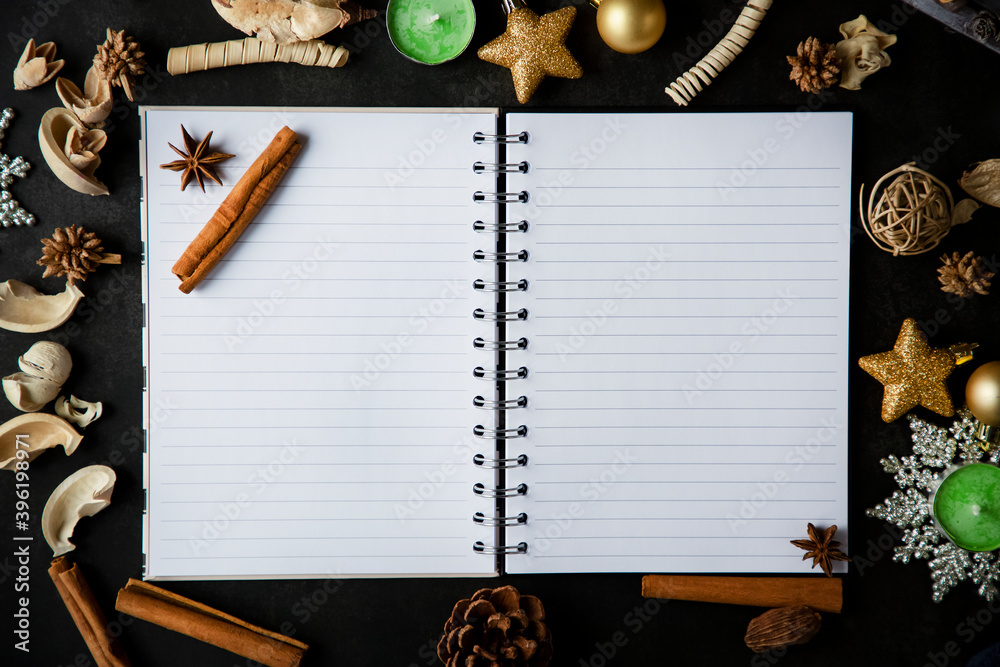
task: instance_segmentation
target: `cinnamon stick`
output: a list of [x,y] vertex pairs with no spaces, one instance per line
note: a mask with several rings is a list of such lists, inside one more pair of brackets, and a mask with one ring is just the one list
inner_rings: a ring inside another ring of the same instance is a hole
[[121,646],[108,632],[108,624],[77,564],[70,565],[69,559],[64,556],[54,560],[48,571],[73,620],[84,639],[98,667],[131,667],[131,663]]
[[130,578],[125,587],[119,591],[116,603],[117,610],[221,648],[269,667],[298,667],[308,647],[306,644],[283,635],[266,630],[197,602],[141,581]]
[[752,606],[775,607],[806,605],[820,611],[840,613],[843,605],[842,582],[840,578],[814,577],[757,577],[678,575],[646,575],[642,581],[642,596],[649,598],[654,598],[736,604]]
[[174,265],[171,271],[181,279],[180,291],[188,293],[198,285],[236,242],[267,200],[293,162],[301,147],[297,134],[286,126],[281,129],[267,147],[242,176],[208,222]]

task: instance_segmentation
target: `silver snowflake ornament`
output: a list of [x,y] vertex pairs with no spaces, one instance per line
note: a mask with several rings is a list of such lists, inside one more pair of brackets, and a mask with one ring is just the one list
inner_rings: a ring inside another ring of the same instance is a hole
[[932,517],[930,500],[947,467],[959,464],[981,462],[997,463],[1000,458],[1000,449],[994,447],[984,451],[982,442],[975,435],[979,422],[964,410],[949,429],[938,427],[912,415],[908,415],[914,446],[912,456],[898,457],[891,455],[881,460],[882,468],[894,477],[900,488],[882,503],[866,511],[868,516],[882,519],[904,529],[901,537],[902,545],[894,548],[893,560],[906,563],[912,559],[927,559],[931,571],[933,600],[938,603],[953,586],[967,579],[977,585],[979,594],[988,600],[998,596],[998,583],[1000,579],[1000,552],[972,552],[959,547],[949,540]]
[[[35,224],[35,217],[23,209],[8,190],[13,181],[14,177],[23,178],[30,167],[29,163],[22,157],[11,158],[5,154],[0,153],[0,225],[5,228],[13,226],[30,226]],[[0,113],[0,148],[6,130],[9,126],[14,114],[13,109],[7,108]]]

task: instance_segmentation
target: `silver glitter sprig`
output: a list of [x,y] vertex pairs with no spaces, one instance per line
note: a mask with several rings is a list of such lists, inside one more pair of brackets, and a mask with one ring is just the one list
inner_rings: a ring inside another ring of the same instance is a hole
[[[29,163],[19,156],[13,159],[0,152],[0,225],[5,228],[13,226],[31,226],[35,224],[35,217],[23,209],[8,190],[15,176],[23,179],[30,167]],[[9,126],[14,114],[13,109],[7,108],[0,113],[0,148],[6,130]]]
[[906,563],[912,559],[928,559],[931,572],[933,601],[939,602],[952,587],[967,579],[977,585],[979,594],[990,601],[997,596],[1000,579],[1000,556],[997,552],[970,552],[953,544],[936,524],[931,514],[930,498],[945,469],[952,465],[987,461],[996,464],[1000,458],[1000,448],[984,450],[975,435],[978,422],[964,410],[949,429],[938,427],[912,415],[908,416],[914,444],[913,456],[898,457],[891,455],[881,460],[884,471],[893,475],[900,488],[882,503],[866,511],[867,516],[879,518],[903,528],[902,545],[894,548],[893,560]]

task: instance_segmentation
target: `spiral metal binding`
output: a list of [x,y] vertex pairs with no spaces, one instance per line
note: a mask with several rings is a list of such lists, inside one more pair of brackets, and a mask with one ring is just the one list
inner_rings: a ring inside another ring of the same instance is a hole
[[523,512],[511,517],[504,516],[498,517],[489,517],[480,512],[476,512],[473,517],[474,522],[481,525],[494,526],[513,526],[526,524],[529,516]]
[[526,466],[528,461],[527,454],[522,454],[515,458],[488,458],[481,454],[476,454],[473,458],[474,464],[481,467],[496,469],[508,469]]
[[477,279],[473,281],[473,289],[477,291],[492,292],[522,292],[527,291],[528,285],[528,281],[524,279],[513,281],[493,282]]
[[473,166],[474,173],[527,173],[529,169],[529,164],[525,160],[518,163],[486,163],[476,161]]
[[508,440],[526,437],[528,432],[527,425],[521,425],[512,429],[488,429],[481,425],[476,425],[473,429],[473,433],[477,438]]
[[504,135],[498,134],[490,134],[479,132],[474,133],[473,138],[474,143],[480,144],[483,143],[500,143],[507,144],[518,143],[527,144],[529,140],[529,135],[527,131],[516,134],[508,134]]
[[477,367],[473,370],[473,374],[476,378],[499,381],[509,381],[526,378],[528,374],[528,369],[522,366],[516,369],[507,369],[487,370],[481,367]]
[[528,484],[522,483],[515,487],[503,488],[489,488],[480,482],[473,485],[473,492],[477,495],[492,498],[506,498],[526,495],[528,490]]
[[473,195],[473,200],[479,203],[526,203],[529,198],[529,193],[523,190],[518,192],[490,192],[476,191]]
[[501,321],[511,321],[526,320],[528,315],[527,309],[522,308],[516,311],[487,311],[478,308],[473,311],[473,317],[478,320]]
[[[481,497],[499,500],[527,495],[527,483],[505,488],[502,482],[504,471],[528,466],[528,457],[525,453],[506,458],[502,452],[490,457],[480,453],[473,456],[473,462],[477,467],[495,471],[497,483],[493,487],[478,483],[473,486],[473,492]],[[504,353],[527,349],[529,339],[522,337],[512,340],[503,340],[503,335],[498,335],[496,341],[478,337],[472,342],[475,349],[499,352],[497,368],[489,370],[480,366],[472,371],[475,377],[496,383],[507,382],[527,377],[528,369],[523,366],[516,368],[501,368]],[[497,310],[474,309],[473,316],[476,320],[495,322],[499,334],[506,332],[504,324],[527,320],[528,312],[525,308],[507,311],[499,309],[506,300],[498,295]],[[492,517],[477,511],[472,518],[476,524],[496,528],[498,537],[503,535],[503,529],[521,526],[528,522],[528,515],[522,512],[514,516],[504,516],[500,504]],[[529,221],[501,222],[505,215],[504,207],[499,208],[498,222],[488,223],[478,220],[473,223],[474,232],[502,235],[524,233],[529,229]],[[489,428],[480,424],[473,427],[473,436],[495,442],[507,442],[527,437],[528,427],[522,424],[513,428]],[[475,162],[473,166],[474,173],[501,176],[507,174],[527,174],[530,164],[526,161]],[[476,408],[502,414],[508,411],[527,408],[528,402],[526,395],[504,400],[501,393],[494,401],[478,395],[472,401]],[[502,192],[499,186],[496,191],[476,191],[472,198],[478,203],[502,205],[524,203],[530,198],[527,191]],[[492,281],[477,279],[473,282],[473,290],[498,294],[528,291],[528,280],[498,280]],[[474,261],[498,265],[528,261],[528,252],[524,249],[510,252],[475,250]],[[514,545],[502,544],[490,545],[478,540],[472,547],[476,553],[495,555],[527,553],[528,544],[522,541]],[[528,142],[528,132],[515,134],[491,134],[477,133],[472,137],[475,143],[514,144]],[[499,418],[496,426],[503,426]],[[498,179],[498,186],[504,182]],[[504,450],[498,445],[499,452]]]
[[512,341],[489,341],[482,338],[478,338],[474,339],[473,344],[474,348],[478,349],[497,350],[509,351],[526,349],[528,345],[528,338],[522,337]]
[[482,541],[477,541],[473,546],[473,550],[477,553],[494,555],[505,554],[523,554],[528,552],[528,544],[523,541],[514,546],[506,545],[493,546],[485,545]]
[[505,233],[526,232],[528,228],[529,224],[527,220],[523,220],[513,223],[486,224],[482,221],[477,220],[473,224],[474,231],[484,233]]
[[507,252],[499,253],[480,250],[474,251],[473,256],[474,260],[479,262],[500,263],[527,262],[528,256],[528,251],[523,249],[515,252]]

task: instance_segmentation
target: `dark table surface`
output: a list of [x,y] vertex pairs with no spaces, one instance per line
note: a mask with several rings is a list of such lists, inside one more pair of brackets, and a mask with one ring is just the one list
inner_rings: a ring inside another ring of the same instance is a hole
[[[885,454],[908,455],[912,448],[905,420],[886,425],[879,418],[882,387],[856,367],[850,382],[850,551],[860,559],[845,577],[845,613],[824,615],[822,631],[811,643],[780,654],[754,656],[742,642],[747,623],[759,609],[683,602],[643,603],[639,574],[508,576],[500,580],[436,579],[313,581],[173,582],[166,587],[268,628],[290,632],[311,645],[307,665],[433,665],[436,638],[455,601],[482,587],[506,582],[543,599],[555,639],[557,665],[938,665],[961,665],[1000,636],[1000,600],[989,606],[966,581],[939,603],[931,602],[931,582],[925,561],[902,564],[891,561],[892,532],[882,523],[863,514],[897,488],[878,463]],[[87,430],[85,443],[72,458],[49,452],[31,467],[30,654],[14,651],[12,603],[17,575],[11,516],[0,517],[0,664],[61,666],[93,664],[46,572],[49,560],[39,527],[42,504],[61,479],[84,465],[109,462],[119,475],[112,505],[76,528],[74,554],[135,665],[246,665],[246,660],[113,611],[114,597],[129,577],[141,576],[141,320],[137,106],[118,96],[99,173],[113,194],[93,198],[70,191],[53,177],[40,155],[36,130],[44,110],[60,104],[51,83],[30,92],[14,92],[7,82],[0,106],[13,106],[17,115],[3,142],[4,153],[25,156],[33,167],[11,190],[38,219],[37,227],[0,230],[0,280],[19,279],[50,293],[61,288],[61,280],[41,278],[39,241],[56,227],[83,223],[125,258],[121,267],[104,268],[83,285],[88,297],[65,327],[40,335],[0,332],[0,375],[16,371],[16,358],[36,339],[65,340],[75,360],[67,391],[104,402],[105,415]],[[779,0],[748,49],[689,109],[694,110],[847,108],[855,112],[854,180],[871,184],[884,172],[913,159],[951,185],[969,163],[1000,156],[998,71],[1000,57],[905,6],[880,0],[827,2]],[[0,18],[0,73],[12,71],[27,36],[56,41],[67,64],[61,74],[80,82],[107,26],[123,28],[140,40],[151,66],[136,90],[136,103],[184,105],[373,106],[517,106],[508,71],[477,60],[474,50],[504,29],[499,3],[476,0],[479,16],[472,48],[451,64],[425,68],[396,54],[379,19],[327,35],[327,41],[349,45],[352,59],[344,69],[332,70],[273,64],[170,77],[164,68],[168,47],[240,37],[204,0],[181,2],[5,0]],[[892,348],[903,318],[916,317],[939,348],[961,341],[979,341],[978,362],[1000,358],[1000,289],[990,296],[959,300],[939,291],[935,269],[943,252],[975,250],[997,265],[1000,215],[993,208],[950,234],[935,252],[899,259],[876,249],[863,234],[855,234],[852,250],[851,358]],[[547,79],[529,107],[585,108],[616,105],[677,112],[662,89],[693,62],[686,52],[691,44],[715,42],[722,29],[719,17],[742,6],[736,0],[668,1],[669,24],[663,39],[647,53],[627,57],[609,50],[597,35],[593,9],[582,3],[568,43],[586,71],[582,81]],[[809,34],[835,42],[838,25],[863,13],[900,36],[889,68],[871,77],[857,93],[834,88],[821,98],[805,95],[789,82],[784,58]],[[0,474],[0,510],[13,513],[13,478]],[[949,381],[954,396],[960,397],[972,365],[958,369]],[[8,402],[0,400],[0,423],[19,414]],[[535,10],[554,10],[558,2],[534,0]],[[950,423],[921,409],[921,415],[943,425]]]

